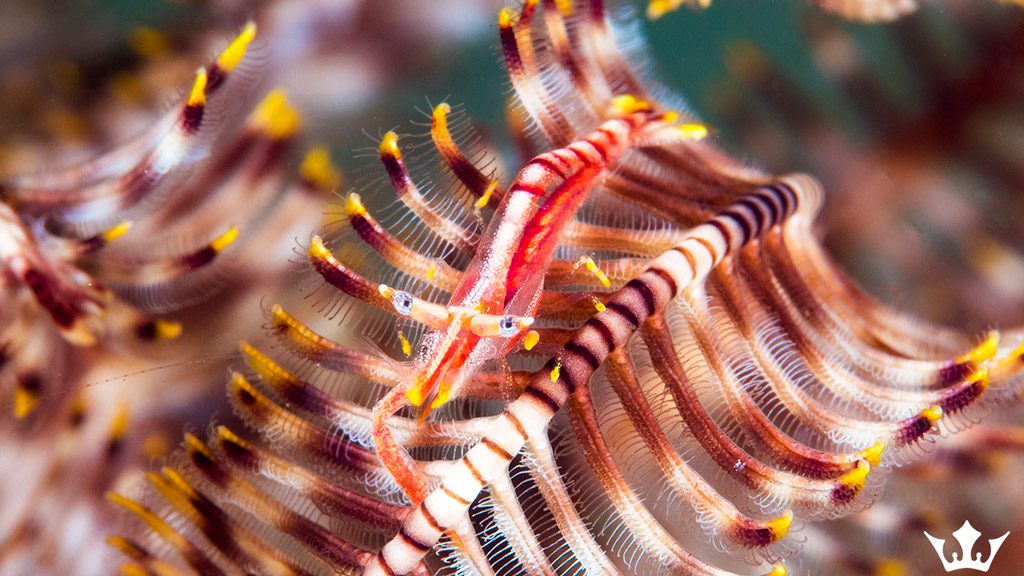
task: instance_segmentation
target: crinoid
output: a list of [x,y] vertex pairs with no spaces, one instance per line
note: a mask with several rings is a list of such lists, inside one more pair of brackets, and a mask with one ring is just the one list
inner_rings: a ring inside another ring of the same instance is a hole
[[[209,373],[216,362],[189,366],[176,359],[229,354],[236,340],[259,326],[242,327],[236,307],[249,308],[274,285],[286,263],[287,247],[280,255],[281,264],[253,266],[295,232],[289,228],[307,218],[304,228],[313,225],[314,207],[329,185],[322,150],[306,157],[302,179],[285,180],[300,120],[280,91],[273,91],[257,104],[267,54],[250,24],[218,55],[198,70],[190,90],[143,135],[93,160],[69,168],[49,167],[37,174],[0,178],[0,390],[4,415],[0,416],[0,564],[2,573],[99,573],[103,548],[97,539],[110,514],[99,496],[149,459],[166,453],[168,427],[179,433],[183,409],[205,395],[222,372]],[[174,363],[154,378],[139,377],[123,386],[114,381],[88,386],[111,374],[147,371],[153,362]],[[163,389],[164,377],[177,382],[172,392]]]
[[[728,574],[732,571],[784,574],[794,520],[826,520],[864,508],[878,492],[886,469],[923,454],[935,436],[963,428],[978,408],[1017,397],[1024,354],[1020,331],[971,335],[929,324],[886,308],[855,287],[825,254],[811,229],[823,198],[817,182],[805,175],[771,176],[737,162],[703,140],[709,131],[644,75],[628,10],[609,12],[602,1],[531,0],[498,16],[502,50],[517,100],[511,123],[524,149],[539,151],[509,180],[458,143],[474,140],[447,103],[432,109],[430,135],[408,146],[392,131],[382,137],[377,153],[398,201],[385,203],[368,184],[345,198],[338,232],[312,238],[305,255],[316,280],[307,292],[328,322],[271,307],[269,349],[241,344],[249,374],[232,373],[227,395],[249,434],[216,425],[207,441],[188,434],[180,452],[133,497],[109,495],[148,530],[110,539],[128,558],[127,573],[424,574],[428,573],[533,574],[616,573]],[[446,171],[429,185],[417,176],[435,148]]]

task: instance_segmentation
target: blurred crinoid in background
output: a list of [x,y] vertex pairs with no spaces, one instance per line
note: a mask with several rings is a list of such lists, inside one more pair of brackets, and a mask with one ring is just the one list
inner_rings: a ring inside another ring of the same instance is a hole
[[[260,298],[288,301],[295,238],[305,238],[321,219],[323,200],[338,188],[340,176],[324,147],[300,145],[302,133],[326,116],[339,124],[374,102],[372,96],[444,51],[428,44],[431,34],[442,33],[453,42],[471,34],[491,11],[454,0],[436,7],[462,15],[453,22],[415,2],[399,2],[401,17],[390,19],[372,2],[322,1],[170,3],[160,1],[95,5],[61,1],[5,3],[0,36],[0,258],[0,574],[102,574],[110,571],[103,542],[112,513],[102,493],[132,480],[171,448],[186,422],[203,423],[223,402],[222,377],[239,340],[260,331]],[[293,93],[274,88],[285,84],[297,85]]]
[[[786,574],[787,566],[885,575],[937,566],[920,539],[900,558],[899,542],[972,508],[969,497],[944,498],[940,509],[922,509],[911,493],[838,525],[830,522],[866,509],[895,469],[912,492],[926,481],[950,491],[964,470],[991,471],[995,451],[1020,447],[1016,429],[990,426],[963,433],[982,414],[1019,401],[1024,335],[1007,314],[1000,333],[968,310],[951,329],[879,304],[834,265],[814,233],[824,188],[806,175],[775,176],[741,164],[704,139],[710,132],[644,72],[645,55],[629,5],[544,0],[499,12],[501,51],[517,99],[510,109],[512,139],[524,154],[506,175],[473,147],[474,136],[449,103],[438,104],[419,136],[386,132],[373,152],[382,169],[347,195],[326,233],[311,238],[305,254],[313,281],[303,284],[315,311],[287,305],[270,308],[268,344],[240,344],[246,366],[232,373],[227,392],[239,420],[186,436],[185,446],[139,486],[109,496],[132,515],[112,543],[124,553],[128,571],[221,573],[510,574]],[[829,185],[866,186],[878,163],[816,117],[810,104],[790,111],[803,88],[772,80],[766,59],[747,43],[728,52],[745,91],[717,92],[713,102],[732,96],[732,114],[786,113],[765,159],[781,171],[818,168],[803,156],[779,155],[779,141],[802,139],[793,149],[848,170]],[[961,12],[952,1],[945,6],[966,25],[1002,8],[996,4]],[[751,4],[717,2],[690,23],[697,28],[719,8],[745,14]],[[907,27],[934,14],[923,10],[897,26]],[[769,3],[757,15],[792,13]],[[933,154],[913,139],[907,154]],[[1009,20],[994,18],[990,42]],[[902,202],[910,179],[891,189]],[[924,123],[941,139],[945,124]],[[871,220],[875,214],[864,209],[851,218]],[[1004,477],[984,474],[994,486]]]

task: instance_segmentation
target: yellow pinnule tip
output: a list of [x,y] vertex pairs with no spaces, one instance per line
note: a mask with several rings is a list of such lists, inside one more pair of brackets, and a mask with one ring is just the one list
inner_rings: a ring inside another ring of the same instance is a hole
[[983,390],[988,388],[990,381],[989,370],[985,366],[976,370],[970,375],[968,377],[967,381],[970,383],[977,383],[981,388]]
[[153,322],[156,341],[157,340],[170,340],[178,338],[181,334],[183,330],[182,324],[178,322],[158,319]]
[[786,537],[791,526],[794,515],[792,511],[787,509],[777,518],[765,522],[766,526],[770,529],[776,542],[780,541]]
[[680,116],[678,112],[674,111],[669,111],[664,113],[662,121],[668,124],[672,124],[678,121]]
[[248,447],[248,443],[238,436],[228,428],[225,426],[221,425],[216,428],[217,438],[222,441],[226,441],[235,444],[244,448]]
[[146,576],[149,574],[144,567],[135,563],[121,565],[118,572],[123,576]]
[[656,20],[675,9],[679,4],[679,0],[674,1],[670,0],[650,0],[646,12],[647,19]]
[[113,491],[108,491],[104,494],[104,498],[108,501],[131,511],[141,510],[141,505],[134,501]]
[[309,248],[307,252],[309,257],[322,260],[330,258],[331,254],[324,244],[323,240],[319,235],[315,235],[311,240]]
[[428,269],[426,275],[428,280],[432,280],[436,277],[437,269],[437,263],[432,263]]
[[306,181],[311,183],[317,187],[326,190],[335,190],[340,187],[342,180],[341,172],[332,164],[329,153],[323,146],[315,146],[308,151],[301,162],[299,170],[301,177]]
[[433,110],[433,119],[438,122],[445,123],[447,115],[451,112],[451,108],[449,104],[445,103],[439,103]]
[[388,156],[398,160],[402,157],[398,145],[398,135],[393,131],[388,131],[383,137],[379,147],[379,151],[382,156]]
[[302,122],[301,114],[288,103],[285,91],[281,89],[275,89],[268,93],[253,113],[252,124],[267,133],[273,139],[284,139],[292,136],[301,128]]
[[143,26],[137,26],[130,31],[129,38],[129,42],[134,52],[141,56],[147,58],[155,58],[166,54],[170,49],[170,42],[167,36],[163,33],[155,29]]
[[559,360],[552,369],[550,373],[550,378],[551,382],[557,382],[560,376],[561,366],[561,361]]
[[138,559],[138,549],[130,543],[132,542],[121,536],[112,535],[105,537],[105,544],[134,559]]
[[108,434],[111,441],[118,441],[124,438],[129,425],[129,418],[130,414],[128,404],[124,402],[120,402],[117,407],[114,416],[111,420]]
[[764,576],[787,576],[787,570],[785,566],[781,563],[777,563],[772,567],[771,571],[765,574]]
[[401,331],[399,331],[398,336],[400,341],[403,354],[407,357],[411,357],[412,347],[409,341]]
[[882,455],[886,448],[886,444],[883,442],[877,442],[877,443],[866,449],[860,453],[860,458],[867,461],[873,467],[879,466]]
[[908,571],[907,565],[901,561],[893,558],[886,558],[879,561],[875,567],[873,572],[874,576],[904,576]]
[[486,207],[497,187],[498,183],[496,180],[491,180],[483,194],[475,203],[475,208],[480,209]]
[[523,346],[526,351],[530,351],[539,343],[540,337],[539,333],[535,330],[529,330],[524,336],[523,342]]
[[560,13],[564,16],[568,16],[572,14],[573,8],[573,0],[556,0],[556,7]]
[[378,293],[384,298],[389,300],[393,299],[395,293],[394,289],[384,284],[380,284],[378,287]]
[[709,132],[706,125],[694,123],[688,123],[677,126],[676,129],[683,137],[694,140],[701,140],[707,137]]
[[513,13],[511,8],[505,7],[500,10],[498,18],[499,28],[506,29],[511,27],[513,18]]
[[118,224],[101,233],[101,237],[104,243],[108,244],[123,236],[128,232],[132,225],[130,221],[123,220]]
[[24,419],[34,412],[38,406],[39,400],[38,394],[33,391],[24,389],[19,387],[15,389],[14,396],[14,402],[13,411],[15,419]]
[[1019,370],[1021,364],[1024,364],[1024,342],[1020,342],[1013,350],[997,361],[994,371],[998,376],[996,377],[1002,378]]
[[366,214],[366,210],[361,200],[361,197],[356,193],[351,193],[346,196],[345,209],[346,215],[351,216],[360,216]]
[[871,465],[865,460],[859,460],[856,468],[846,473],[838,479],[838,483],[859,492],[864,486],[868,475],[871,470]]
[[[201,454],[210,460],[213,460],[213,454],[199,438],[190,433],[186,433],[184,437],[186,449],[190,453],[197,453]],[[236,371],[236,375],[241,376]],[[244,377],[242,379],[244,382]]]
[[620,115],[627,115],[635,112],[649,110],[651,106],[645,101],[636,99],[632,94],[625,94],[623,95],[615,96],[612,101],[612,106]]
[[601,300],[596,297],[592,297],[592,301],[596,310],[599,312],[603,312],[606,310],[606,306]]
[[239,228],[233,225],[231,228],[210,242],[210,248],[216,252],[221,252],[237,240],[239,233]]
[[206,100],[206,89],[208,78],[207,72],[205,68],[199,68],[196,74],[196,78],[194,82],[187,102],[188,106],[195,107],[200,107],[205,106]]
[[941,407],[937,405],[935,405],[921,411],[921,415],[929,421],[929,423],[934,424],[941,419],[943,415],[943,411]]
[[236,69],[247,51],[250,44],[255,37],[257,29],[255,22],[249,21],[240,33],[216,59],[216,63],[219,68],[226,72],[230,72]]
[[957,363],[969,362],[982,363],[994,357],[997,352],[1001,334],[998,330],[991,330],[986,336],[985,340],[976,347],[970,351],[957,358]]
[[610,280],[607,276],[590,257],[585,256],[580,258],[580,262],[584,265],[588,271],[594,275],[601,283],[605,288],[609,288],[611,284]]

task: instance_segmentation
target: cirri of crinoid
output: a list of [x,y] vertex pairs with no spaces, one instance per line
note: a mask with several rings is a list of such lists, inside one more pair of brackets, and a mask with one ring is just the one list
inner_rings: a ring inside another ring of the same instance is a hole
[[[1024,233],[1020,231],[1024,121],[1024,12],[1012,2],[932,2],[865,0],[765,3],[654,0],[642,6],[609,0],[534,0],[495,10],[489,26],[511,90],[485,95],[450,93],[403,130],[357,119],[374,143],[361,153],[364,176],[342,183],[326,149],[303,144],[304,118],[323,119],[342,107],[334,100],[285,96],[323,89],[324,77],[365,87],[364,100],[412,73],[377,81],[351,62],[378,57],[431,63],[414,49],[417,30],[379,25],[407,20],[378,3],[284,0],[266,3],[195,71],[179,99],[138,138],[72,168],[2,178],[0,220],[3,433],[0,571],[13,574],[642,574],[646,575],[937,574],[950,562],[922,531],[956,545],[953,533],[968,519],[984,536],[960,539],[956,558],[1009,575],[1024,559],[1019,452],[1024,446],[1019,406],[1024,390]],[[763,14],[762,30],[785,12],[802,32],[802,57],[763,45],[755,34],[672,52],[662,67],[720,58],[726,66],[692,108],[653,73],[643,34],[701,36],[719,12]],[[468,96],[495,100],[507,110],[507,137],[484,138],[457,101]],[[196,56],[186,40],[145,28],[133,36],[137,51]],[[428,25],[448,32],[482,2],[430,2]],[[223,398],[225,364],[227,404],[203,429],[211,391]],[[179,449],[167,448],[168,431],[182,429],[186,412],[194,423]],[[139,96],[140,80],[111,75],[121,97]],[[325,23],[344,22],[352,45],[327,40]]]

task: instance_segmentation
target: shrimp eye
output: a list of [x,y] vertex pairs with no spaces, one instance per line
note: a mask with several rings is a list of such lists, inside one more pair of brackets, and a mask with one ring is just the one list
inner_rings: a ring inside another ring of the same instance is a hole
[[518,331],[518,323],[516,317],[509,315],[504,315],[499,322],[499,335],[503,337],[513,337]]
[[396,291],[393,296],[392,301],[393,306],[398,313],[399,314],[405,316],[411,314],[413,303],[413,297],[408,292],[402,291]]

